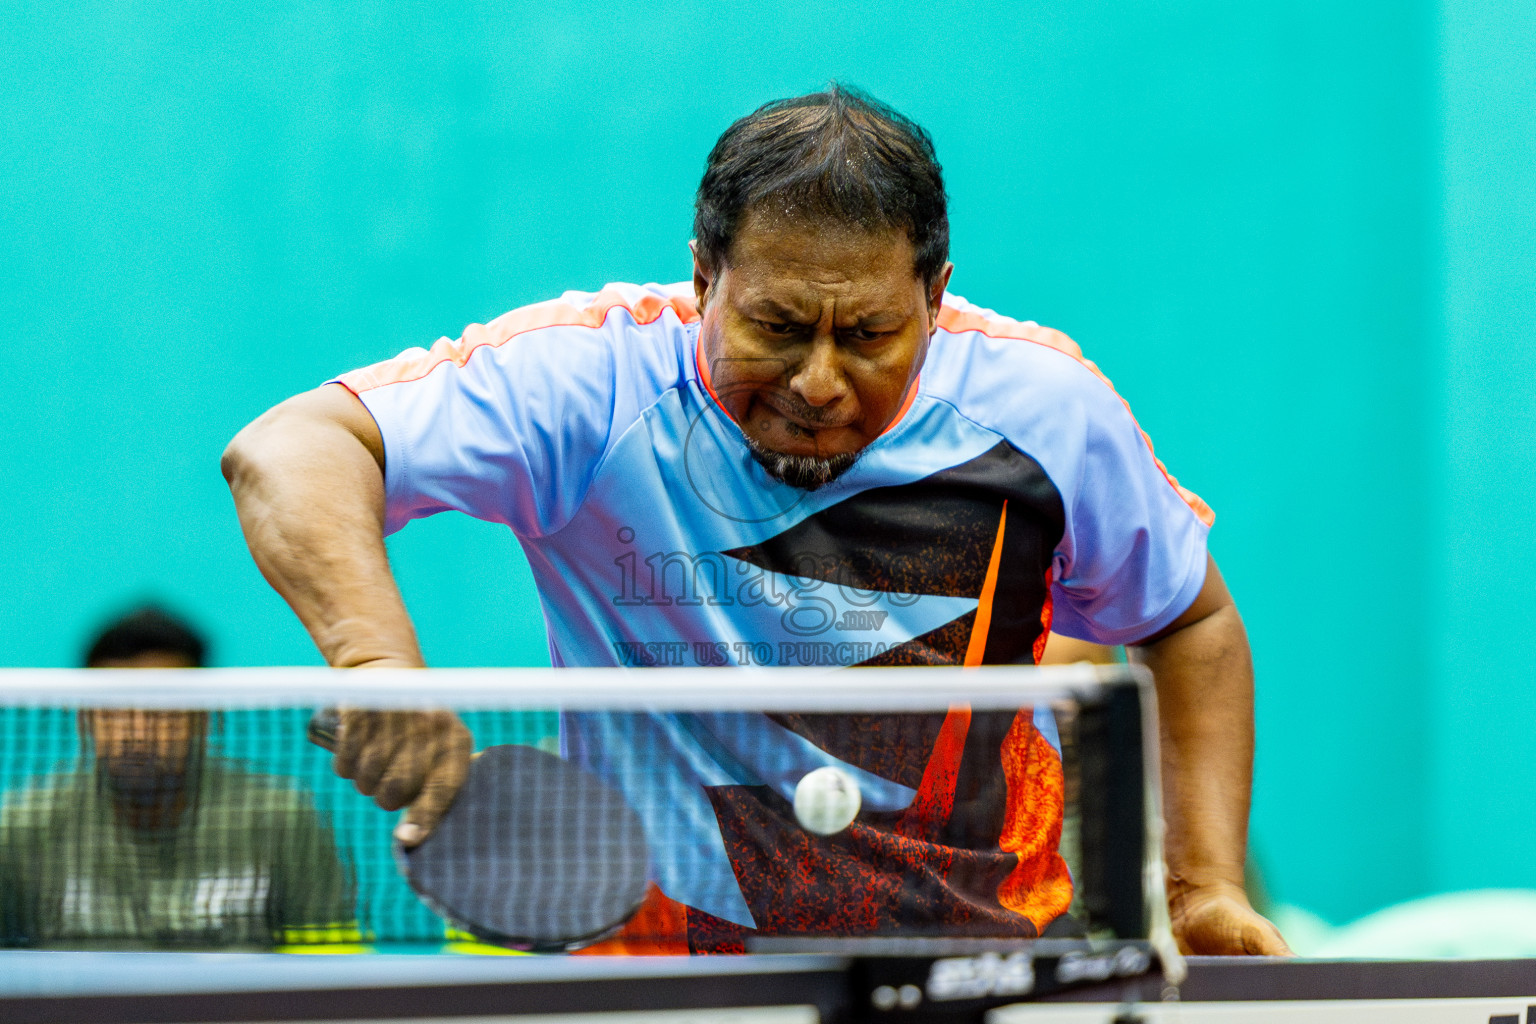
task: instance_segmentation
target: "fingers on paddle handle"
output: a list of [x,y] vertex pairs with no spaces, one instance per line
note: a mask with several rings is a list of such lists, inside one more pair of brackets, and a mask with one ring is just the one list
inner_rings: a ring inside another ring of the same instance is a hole
[[441,744],[416,796],[411,802],[404,819],[394,832],[395,836],[403,845],[413,846],[425,839],[435,828],[454,801],[466,781],[470,764],[473,759],[471,735],[456,718],[441,740]]
[[339,709],[333,706],[320,709],[314,712],[309,721],[306,730],[307,739],[312,743],[334,753],[336,749],[341,725],[341,717]]

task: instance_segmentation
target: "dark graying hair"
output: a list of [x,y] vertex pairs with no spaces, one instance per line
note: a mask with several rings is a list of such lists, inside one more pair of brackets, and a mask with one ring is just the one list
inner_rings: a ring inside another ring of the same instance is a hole
[[735,236],[744,215],[770,199],[813,223],[822,220],[868,231],[905,230],[915,249],[915,273],[931,285],[948,259],[949,230],[942,174],[930,136],[918,124],[862,92],[833,82],[825,91],[771,102],[735,122],[722,135],[710,153],[696,199],[694,231],[700,258],[711,268],[728,261]]
[[84,659],[86,667],[96,667],[103,661],[128,659],[152,652],[180,655],[196,668],[204,665],[206,653],[206,642],[190,625],[155,606],[142,607],[108,624],[91,642]]

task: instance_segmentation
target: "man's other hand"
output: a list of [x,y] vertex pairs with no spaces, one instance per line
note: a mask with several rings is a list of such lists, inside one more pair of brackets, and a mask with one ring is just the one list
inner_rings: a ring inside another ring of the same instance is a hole
[[447,711],[374,711],[343,709],[333,765],[337,775],[352,780],[357,790],[388,812],[409,806],[406,814],[393,833],[404,846],[416,846],[428,836],[452,802],[466,778],[472,751],[472,735],[456,715]]
[[1294,955],[1274,925],[1253,910],[1242,890],[1225,885],[1191,889],[1175,894],[1170,901],[1173,931],[1181,952],[1190,955],[1259,955],[1290,956]]

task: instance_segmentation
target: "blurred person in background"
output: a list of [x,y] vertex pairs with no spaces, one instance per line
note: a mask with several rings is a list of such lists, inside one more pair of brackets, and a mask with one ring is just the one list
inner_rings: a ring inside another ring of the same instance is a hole
[[[82,763],[72,770],[43,777],[8,795],[0,812],[0,944],[62,948],[272,948],[358,941],[352,881],[338,854],[331,829],[318,815],[308,794],[285,779],[251,773],[208,751],[210,717],[208,711],[84,709],[78,715]],[[204,666],[207,644],[191,627],[158,609],[146,607],[110,624],[90,643],[84,664],[90,668],[196,668]]]

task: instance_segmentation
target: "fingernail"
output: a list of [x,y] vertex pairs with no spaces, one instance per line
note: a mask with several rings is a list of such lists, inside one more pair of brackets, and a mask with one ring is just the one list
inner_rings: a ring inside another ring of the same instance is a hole
[[424,835],[423,828],[413,823],[402,823],[396,827],[393,833],[394,838],[404,845],[414,845],[420,842]]

